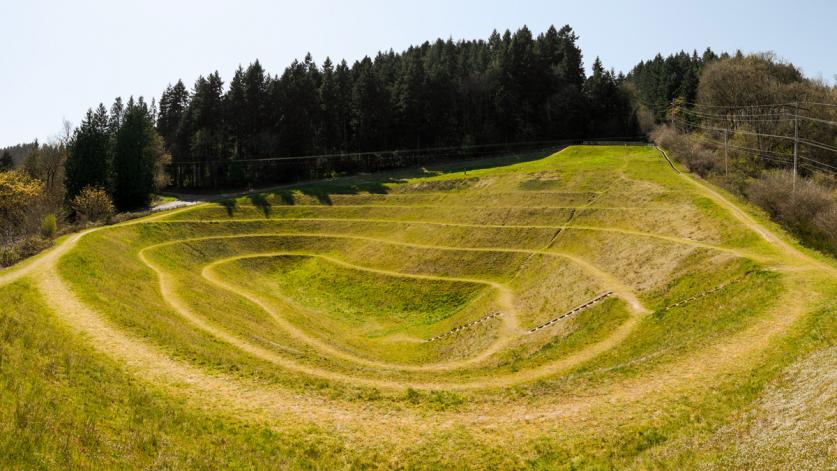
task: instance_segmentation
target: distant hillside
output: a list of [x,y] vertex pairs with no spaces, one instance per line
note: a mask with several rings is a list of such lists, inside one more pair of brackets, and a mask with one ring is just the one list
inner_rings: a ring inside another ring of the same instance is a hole
[[21,165],[25,157],[35,148],[37,144],[35,141],[31,143],[27,143],[19,144],[12,146],[0,148],[0,155],[7,151],[11,154],[14,161],[15,168]]

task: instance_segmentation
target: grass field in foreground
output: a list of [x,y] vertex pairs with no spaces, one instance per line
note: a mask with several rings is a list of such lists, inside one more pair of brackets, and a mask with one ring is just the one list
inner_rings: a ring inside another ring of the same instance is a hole
[[689,176],[675,173],[652,147],[575,147],[551,155],[495,159],[483,165],[454,165],[333,179],[172,211],[63,238],[51,252],[0,273],[0,467],[289,468],[661,468],[706,467],[816,469],[835,465],[834,404],[835,313],[837,309],[837,270],[833,261],[804,249],[749,207]]

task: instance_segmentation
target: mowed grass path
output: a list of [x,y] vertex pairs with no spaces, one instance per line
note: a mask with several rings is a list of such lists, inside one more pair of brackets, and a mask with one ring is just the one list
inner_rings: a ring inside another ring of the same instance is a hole
[[[834,347],[837,274],[833,261],[807,251],[752,210],[692,177],[673,172],[654,147],[574,147],[549,156],[535,155],[328,180],[186,208],[63,238],[52,251],[0,273],[0,371],[1,465],[30,467],[103,466],[200,468],[235,467],[683,467],[706,461],[742,467],[765,463],[759,450],[772,449],[768,465],[820,466],[833,461],[833,435],[800,444],[787,434],[746,425],[764,414],[775,414],[760,397],[766,387],[775,398],[779,373],[800,363],[826,369],[828,354],[806,360],[810,352]],[[814,409],[795,416],[818,431],[828,416]],[[793,382],[794,394],[814,394],[828,385]],[[750,436],[744,449],[724,438],[733,431]],[[613,293],[585,310],[572,309],[604,293]]]

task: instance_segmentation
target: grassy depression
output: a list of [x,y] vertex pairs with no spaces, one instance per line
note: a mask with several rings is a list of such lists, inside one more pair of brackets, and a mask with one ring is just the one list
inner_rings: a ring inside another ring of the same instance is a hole
[[[837,272],[833,261],[804,249],[760,215],[727,195],[671,168],[653,147],[573,147],[551,155],[525,155],[305,183],[194,206],[66,237],[49,253],[0,273],[0,371],[1,463],[4,467],[293,468],[309,467],[668,468],[707,462],[745,468],[833,462],[791,457],[791,449],[826,457],[834,440],[824,414],[786,399],[785,388],[814,405],[827,388],[817,377],[833,359]],[[794,439],[777,418],[769,428],[760,423],[785,411],[822,437],[808,442]],[[748,437],[740,450],[728,444],[736,432]]]

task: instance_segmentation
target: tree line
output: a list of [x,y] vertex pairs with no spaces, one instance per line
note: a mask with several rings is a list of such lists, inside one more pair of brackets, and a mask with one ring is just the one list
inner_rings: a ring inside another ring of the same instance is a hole
[[0,148],[0,171],[11,170],[21,163],[34,148],[38,146],[37,140],[31,143],[26,143]]
[[[606,69],[598,58],[594,60],[590,77],[585,74],[577,36],[569,25],[557,30],[554,26],[535,38],[526,26],[515,32],[493,32],[487,40],[452,41],[439,39],[397,53],[391,50],[348,64],[345,60],[335,63],[328,57],[319,67],[309,55],[290,64],[281,75],[269,75],[258,60],[235,71],[227,87],[217,71],[198,78],[190,90],[181,79],[166,88],[160,99],[156,125],[171,156],[175,186],[223,185],[240,179],[241,162],[265,158],[405,149],[416,150],[444,147],[591,137],[628,136],[637,135],[637,121],[627,93],[623,89],[624,76]],[[293,162],[294,167],[317,165],[316,159]],[[284,171],[299,171],[284,165]]]
[[[799,68],[768,53],[746,55],[738,51],[735,55],[706,56],[692,60],[681,54],[664,60],[658,58],[635,69],[628,77],[639,95],[640,106],[652,111],[660,124],[652,133],[653,140],[667,149],[691,171],[761,206],[778,222],[796,234],[808,245],[837,255],[837,108],[837,87],[805,76]],[[673,73],[679,67],[691,67],[698,74],[696,80],[691,77],[694,72]]]
[[[75,129],[65,120],[61,134],[46,144],[34,143],[3,149],[0,155],[0,266],[10,265],[51,245],[53,238],[62,232],[84,227],[88,223],[111,219],[116,209],[124,212],[145,209],[150,205],[153,193],[169,184],[165,166],[170,162],[163,140],[155,128],[156,111],[143,100],[130,98],[125,104],[118,97],[109,111],[102,105],[88,111],[79,126]],[[20,148],[27,150],[21,162],[15,163]],[[117,220],[129,215],[116,215]]]
[[[823,146],[802,145],[800,172],[813,178],[821,201],[832,199],[827,169],[837,167],[837,132],[837,88],[805,77],[799,69],[768,54],[749,55],[684,52],[640,62],[626,76],[606,69],[597,57],[587,77],[575,32],[568,26],[548,29],[535,38],[526,26],[515,32],[493,32],[487,40],[426,42],[396,54],[391,50],[353,62],[325,60],[319,67],[309,55],[289,65],[280,76],[267,73],[258,61],[236,70],[228,86],[217,71],[199,79],[188,89],[180,79],[165,89],[159,102],[117,98],[109,110],[102,104],[88,111],[76,129],[66,122],[59,136],[48,144],[31,143],[0,149],[0,218],[3,249],[40,232],[51,215],[61,224],[110,217],[114,202],[119,210],[128,211],[148,206],[153,192],[168,185],[179,188],[239,186],[402,167],[435,160],[472,158],[504,152],[515,144],[537,146],[550,140],[632,136],[664,124],[653,136],[672,147],[689,168],[746,197],[754,181],[768,188],[765,171],[786,166],[792,143],[766,135],[791,135],[795,124],[802,136]],[[831,210],[816,210],[818,227],[833,228]],[[40,242],[6,257],[0,252],[1,265],[43,246]],[[786,103],[804,100],[832,105],[789,110]],[[726,137],[731,147],[725,160],[716,144]],[[837,230],[818,230],[819,238],[833,239]],[[805,121],[791,122],[788,112],[806,115]]]
[[65,171],[66,199],[73,199],[87,187],[104,189],[111,197],[119,210],[132,210],[148,206],[153,192],[167,185],[168,179],[165,166],[170,162],[163,140],[155,128],[156,110],[147,104],[141,96],[137,101],[132,97],[125,103],[118,97],[109,111],[102,105],[88,111],[69,141]]
[[700,76],[705,66],[721,59],[729,59],[729,54],[723,52],[720,56],[709,48],[699,55],[696,50],[690,54],[684,51],[664,57],[659,53],[652,59],[645,61],[640,61],[627,75],[626,80],[634,100],[641,109],[647,113],[653,121],[660,122],[667,119],[667,111],[671,103],[678,98],[686,102],[695,102],[697,95]]
[[[781,60],[771,53],[745,54],[739,51],[732,55],[725,53],[717,55],[708,48],[702,56],[682,52],[663,58],[659,55],[649,61],[640,62],[626,77],[626,87],[636,103],[640,122],[646,131],[661,123],[669,123],[680,132],[690,133],[708,142],[720,145],[727,143],[727,150],[736,149],[734,164],[748,176],[755,177],[763,169],[786,167],[793,154],[793,138],[796,134],[813,145],[804,142],[797,148],[804,164],[799,170],[806,175],[837,168],[837,152],[828,149],[837,147],[837,87],[815,79],[806,78],[800,69],[791,63]],[[708,161],[697,159],[692,163],[697,167],[709,165]]]

